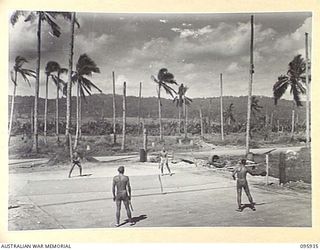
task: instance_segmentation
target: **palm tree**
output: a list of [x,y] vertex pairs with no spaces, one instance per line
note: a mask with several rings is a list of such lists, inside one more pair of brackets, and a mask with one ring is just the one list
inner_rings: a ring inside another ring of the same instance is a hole
[[158,95],[158,99],[159,119],[159,123],[160,137],[160,141],[163,141],[162,121],[162,111],[161,96],[160,92],[162,87],[166,92],[168,94],[174,98],[174,94],[177,92],[168,84],[173,84],[177,85],[176,81],[174,79],[174,75],[167,70],[166,68],[163,68],[159,70],[157,78],[155,78],[152,74],[151,78],[157,83],[158,90],[157,88]]
[[[56,87],[56,117],[55,121],[56,125],[56,130],[57,142],[59,142],[59,91],[63,89],[66,87],[66,82],[65,82],[60,78],[61,74],[66,73],[69,71],[65,68],[61,68],[59,64],[57,63],[58,64],[57,75],[51,75],[53,81]],[[62,87],[63,85],[63,88]]]
[[[186,104],[189,105],[193,101],[189,98],[184,96],[188,88],[182,84],[181,84],[178,89],[177,95],[174,99],[173,102],[176,103],[176,107],[178,108],[178,112],[179,126],[179,133],[181,133],[181,111],[184,105],[185,100],[186,100]],[[185,97],[186,99],[184,99]]]
[[224,112],[224,116],[223,114],[225,121],[227,121],[229,126],[231,125],[231,122],[235,122],[236,121],[234,117],[233,112],[234,105],[232,102],[226,109]]
[[78,141],[81,128],[81,97],[85,97],[85,93],[86,93],[91,96],[91,89],[92,87],[96,89],[100,92],[102,92],[100,88],[99,88],[92,82],[87,78],[84,76],[92,76],[92,73],[100,73],[100,69],[99,69],[94,61],[86,54],[82,54],[79,58],[76,66],[76,70],[77,71],[73,72],[72,78],[72,82],[77,84],[77,124],[76,135],[74,147],[75,149],[77,146]]
[[9,128],[8,137],[9,135],[8,142],[10,143],[11,132],[12,126],[13,114],[14,108],[14,104],[16,92],[18,76],[18,74],[20,74],[24,80],[24,81],[28,83],[31,88],[30,80],[29,82],[28,76],[29,77],[34,77],[35,79],[35,71],[29,69],[23,68],[23,64],[29,62],[25,58],[21,56],[17,56],[15,59],[15,63],[12,70],[11,71],[11,79],[14,85],[13,95],[12,96],[11,103],[10,120],[9,124]]
[[12,25],[15,25],[21,15],[25,17],[25,22],[34,22],[37,18],[37,55],[36,74],[35,91],[34,114],[34,133],[33,150],[38,153],[38,108],[39,90],[40,76],[41,44],[41,32],[42,22],[46,22],[50,26],[51,30],[51,34],[54,36],[59,37],[61,33],[59,25],[56,22],[56,17],[59,15],[63,16],[66,20],[71,20],[71,12],[58,12],[36,11],[31,12],[23,11],[15,11],[12,15],[10,20]]
[[47,137],[46,139],[47,133],[47,122],[48,104],[48,83],[49,79],[52,75],[53,72],[57,72],[59,68],[59,64],[57,62],[53,61],[49,61],[46,66],[45,71],[46,77],[45,94],[45,101],[44,118],[44,140],[46,144],[47,142]]
[[[294,115],[295,111],[294,104],[298,107],[303,106],[301,100],[301,94],[306,94],[306,86],[305,88],[306,78],[305,72],[306,70],[306,64],[304,60],[300,54],[295,56],[288,66],[288,70],[286,75],[281,75],[278,77],[278,81],[274,84],[273,89],[274,102],[276,106],[278,101],[286,91],[289,86],[290,88],[290,92],[293,96],[293,105],[292,116],[294,121]],[[294,131],[294,122],[292,122],[291,137],[293,137]]]
[[262,108],[263,108],[263,107],[259,105],[259,99],[256,98],[256,96],[252,96],[251,107],[251,112],[254,118],[255,117],[256,119],[257,113],[260,113]]

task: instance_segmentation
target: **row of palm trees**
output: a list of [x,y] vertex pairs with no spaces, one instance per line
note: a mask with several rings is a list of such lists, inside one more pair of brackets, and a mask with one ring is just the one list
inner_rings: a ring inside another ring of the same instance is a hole
[[[57,16],[61,16],[66,20],[70,22],[70,42],[69,65],[68,69],[60,66],[58,62],[50,61],[46,64],[45,72],[46,76],[45,93],[44,135],[46,143],[47,128],[48,94],[48,83],[51,78],[56,86],[56,131],[57,139],[59,140],[59,91],[63,90],[67,100],[66,114],[66,143],[71,149],[70,138],[71,108],[71,92],[72,84],[77,84],[77,127],[74,148],[77,148],[78,139],[81,134],[81,97],[85,98],[86,94],[91,95],[92,88],[96,88],[99,92],[103,92],[91,81],[86,77],[92,75],[92,73],[100,73],[100,69],[92,59],[86,54],[81,54],[73,72],[74,28],[76,24],[80,28],[75,12],[57,12],[35,11],[31,12],[21,11],[15,11],[11,17],[11,22],[14,26],[20,17],[25,17],[24,22],[33,22],[37,20],[37,57],[36,70],[25,69],[21,66],[28,61],[23,57],[17,55],[12,73],[12,80],[14,84],[14,93],[13,93],[9,127],[9,141],[10,141],[14,104],[14,98],[16,93],[17,79],[19,73],[30,86],[29,76],[35,78],[34,124],[34,131],[33,150],[38,153],[38,107],[39,91],[40,75],[41,53],[41,31],[42,23],[47,23],[50,28],[50,34],[58,38],[61,34],[60,28],[56,21]],[[68,73],[68,78],[67,82],[63,81],[60,75],[64,73]]]

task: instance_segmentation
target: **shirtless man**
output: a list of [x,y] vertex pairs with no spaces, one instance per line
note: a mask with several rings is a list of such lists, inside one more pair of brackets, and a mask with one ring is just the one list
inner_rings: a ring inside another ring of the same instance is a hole
[[131,199],[131,188],[129,180],[129,177],[124,175],[124,167],[120,166],[118,169],[119,174],[114,177],[112,187],[113,199],[116,203],[117,208],[116,209],[116,222],[115,226],[118,227],[120,226],[120,218],[121,202],[122,200],[126,209],[128,218],[131,225],[134,225],[134,222],[132,222],[131,215],[130,207],[129,207]]
[[80,172],[80,176],[82,176],[82,167],[80,161],[81,160],[79,155],[77,151],[74,151],[73,155],[72,156],[72,162],[73,164],[69,172],[68,178],[69,177],[70,179],[71,175],[71,174],[76,164],[79,168]]
[[242,212],[243,208],[241,204],[241,202],[242,188],[243,188],[246,194],[251,205],[251,209],[255,211],[257,209],[255,209],[253,200],[249,190],[248,182],[247,181],[246,176],[249,171],[250,175],[251,173],[247,167],[245,166],[246,162],[245,158],[241,160],[241,165],[237,166],[234,170],[232,176],[235,181],[237,175],[237,199],[238,207],[237,211]]
[[165,151],[165,147],[163,147],[161,152],[160,153],[160,163],[161,175],[163,175],[163,170],[164,164],[165,164],[170,175],[171,177],[172,175],[171,170],[170,170],[168,162],[168,154],[166,150]]

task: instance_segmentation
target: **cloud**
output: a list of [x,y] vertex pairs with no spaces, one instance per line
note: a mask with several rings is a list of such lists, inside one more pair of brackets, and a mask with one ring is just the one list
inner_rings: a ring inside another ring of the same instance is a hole
[[162,23],[167,23],[168,21],[169,20],[162,19],[158,20]]
[[175,28],[171,28],[171,30],[175,32],[180,33],[180,38],[185,38],[190,36],[194,38],[196,38],[205,34],[212,32],[213,30],[210,25],[208,25],[202,28],[197,30],[193,29],[185,29]]
[[306,18],[303,24],[292,33],[281,36],[275,41],[274,46],[273,46],[276,51],[285,52],[290,52],[299,53],[302,46],[303,47],[304,45],[305,33],[308,32],[310,37],[311,37],[311,33],[312,19],[313,18],[310,17]]
[[189,23],[188,23],[182,23],[182,26],[186,26],[189,27],[193,25]]
[[239,72],[241,69],[238,63],[239,62],[233,62],[226,68],[226,72],[233,74]]

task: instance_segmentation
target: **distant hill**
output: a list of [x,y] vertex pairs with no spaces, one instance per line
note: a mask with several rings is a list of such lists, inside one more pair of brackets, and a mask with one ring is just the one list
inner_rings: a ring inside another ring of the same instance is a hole
[[[83,120],[98,120],[104,118],[112,118],[112,95],[100,94],[94,94],[94,95],[86,97],[86,101],[82,102]],[[195,98],[189,108],[188,114],[190,119],[199,119],[199,109],[201,106],[204,117],[210,117],[211,121],[220,121],[220,100],[217,96],[213,98]],[[290,120],[293,105],[293,101],[284,100],[280,100],[277,106],[274,105],[273,97],[257,96],[259,103],[263,108],[260,115],[265,115],[266,111],[270,117],[271,112],[274,112],[274,119],[286,120]],[[224,109],[232,103],[234,104],[234,115],[237,121],[243,122],[246,118],[247,108],[247,96],[234,97],[232,96],[226,96],[224,99]],[[34,100],[34,96],[17,96],[15,100],[15,118],[26,119],[30,118]],[[156,97],[142,98],[141,105],[141,115],[146,118],[149,117],[154,118],[158,118],[158,102]],[[163,118],[178,118],[178,110],[171,100],[162,98]],[[138,97],[127,96],[127,117],[138,117]],[[48,106],[49,119],[54,119],[55,109],[55,99],[48,99]],[[66,116],[66,98],[61,98],[59,104],[59,109],[61,120]],[[116,112],[118,117],[122,117],[122,96],[116,95]],[[299,119],[301,122],[305,120],[305,107],[296,108]],[[39,104],[39,114],[41,118],[44,111],[44,99],[40,97]],[[76,98],[72,96],[72,116],[75,118]],[[12,97],[9,96],[9,103]]]

